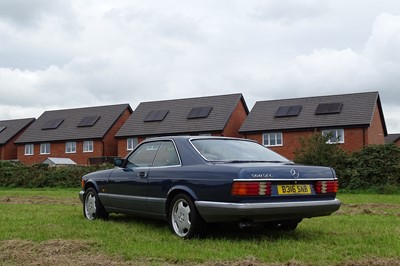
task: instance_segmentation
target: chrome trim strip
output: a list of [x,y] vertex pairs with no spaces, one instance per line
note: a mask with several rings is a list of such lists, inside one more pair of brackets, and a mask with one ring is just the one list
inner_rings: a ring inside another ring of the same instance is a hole
[[248,210],[267,209],[284,208],[291,207],[289,208],[295,207],[297,208],[300,207],[323,206],[336,205],[340,206],[341,202],[337,199],[332,200],[310,201],[288,202],[279,202],[257,203],[240,203],[222,202],[200,201],[195,202],[196,206],[200,207],[211,208],[217,208],[237,210]]
[[296,179],[292,178],[279,178],[273,179],[275,178],[261,179],[252,178],[244,179],[246,178],[242,178],[240,179],[235,179],[232,181],[239,181],[237,182],[246,181],[258,181],[262,182],[269,181],[297,181],[295,182],[302,181],[335,181],[338,179],[328,178],[300,178]]
[[122,195],[114,194],[99,193],[99,197],[106,196],[106,194],[109,198],[118,199],[127,200],[144,201],[156,203],[162,203],[166,202],[166,198],[145,197],[141,196]]

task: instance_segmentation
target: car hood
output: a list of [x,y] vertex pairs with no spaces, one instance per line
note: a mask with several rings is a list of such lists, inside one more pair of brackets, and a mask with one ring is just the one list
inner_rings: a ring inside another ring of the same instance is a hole
[[332,179],[336,178],[335,172],[331,167],[311,166],[299,165],[295,164],[277,163],[230,163],[228,167],[240,168],[238,175],[238,179],[285,179],[292,180],[296,179],[300,180],[308,179],[306,180],[313,179],[317,180],[322,179]]
[[97,177],[95,178],[100,178],[109,177],[111,173],[115,170],[115,168],[113,169],[109,169],[97,171],[89,173],[83,176],[83,179],[87,179],[85,180],[91,179]]

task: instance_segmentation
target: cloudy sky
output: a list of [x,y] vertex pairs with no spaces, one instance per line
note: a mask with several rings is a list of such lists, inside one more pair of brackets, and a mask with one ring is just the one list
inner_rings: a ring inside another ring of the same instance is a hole
[[38,117],[46,110],[113,104],[129,103],[134,110],[139,102],[225,94],[241,92],[251,110],[255,101],[359,92],[379,91],[389,133],[400,133],[400,1],[393,0],[173,0],[0,0],[0,120],[33,117]]

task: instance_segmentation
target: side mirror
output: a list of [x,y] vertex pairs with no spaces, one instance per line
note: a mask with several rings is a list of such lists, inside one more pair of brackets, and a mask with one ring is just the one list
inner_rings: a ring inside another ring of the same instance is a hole
[[124,164],[125,160],[120,158],[114,158],[114,166],[119,167],[120,167]]

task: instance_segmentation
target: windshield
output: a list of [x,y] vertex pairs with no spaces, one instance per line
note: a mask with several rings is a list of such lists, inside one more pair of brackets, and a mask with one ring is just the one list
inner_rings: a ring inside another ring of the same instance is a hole
[[282,156],[257,143],[249,141],[236,139],[195,139],[190,141],[197,150],[205,159],[209,161],[228,162],[290,162],[289,160]]

